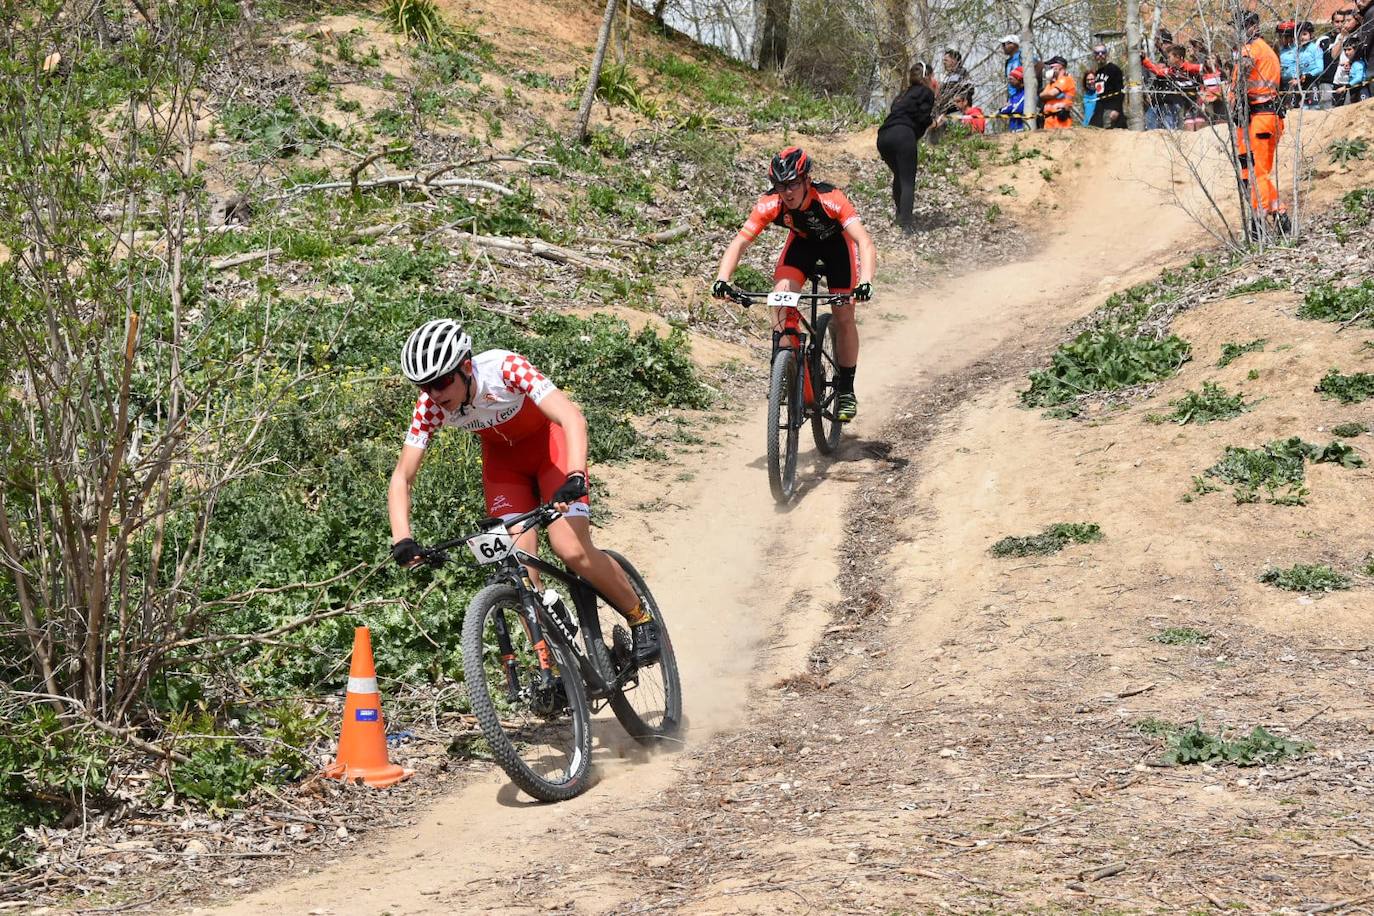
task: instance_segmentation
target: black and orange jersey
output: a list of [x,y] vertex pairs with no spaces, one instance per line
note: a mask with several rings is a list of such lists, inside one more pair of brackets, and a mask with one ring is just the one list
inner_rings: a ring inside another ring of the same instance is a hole
[[802,237],[823,240],[837,235],[852,223],[861,220],[856,210],[842,190],[826,183],[813,182],[800,209],[790,210],[785,207],[780,193],[775,192],[764,195],[757,202],[740,232],[752,242],[771,224],[783,226]]

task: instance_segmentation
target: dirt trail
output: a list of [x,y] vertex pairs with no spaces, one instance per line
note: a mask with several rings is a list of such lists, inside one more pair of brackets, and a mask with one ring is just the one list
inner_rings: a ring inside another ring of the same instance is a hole
[[[762,404],[725,429],[723,446],[702,456],[693,481],[620,481],[616,493],[629,503],[661,497],[675,508],[650,514],[626,512],[600,540],[625,551],[645,572],[667,613],[683,672],[692,746],[749,722],[752,688],[802,670],[839,597],[837,560],[848,500],[889,470],[876,435],[934,380],[956,374],[992,353],[1042,348],[1047,336],[1100,303],[1102,294],[1153,273],[1203,241],[1205,234],[1187,215],[1167,204],[1172,187],[1167,158],[1154,137],[1089,134],[1042,139],[1063,168],[1054,202],[1044,202],[1044,244],[1031,259],[901,291],[887,284],[862,324],[861,418],[849,428],[840,460],[821,466],[810,463],[810,444],[804,439],[804,491],[789,512],[773,508],[762,463]],[[516,877],[535,870],[570,875],[594,865],[599,879],[564,883],[565,898],[580,910],[601,910],[634,895],[592,850],[663,822],[646,809],[696,764],[686,755],[643,756],[611,721],[598,731],[599,784],[580,799],[553,807],[527,804],[498,772],[437,803],[413,825],[362,840],[353,855],[224,907],[193,911],[223,914],[417,914],[485,911],[507,907],[544,908],[554,900],[523,899]]]

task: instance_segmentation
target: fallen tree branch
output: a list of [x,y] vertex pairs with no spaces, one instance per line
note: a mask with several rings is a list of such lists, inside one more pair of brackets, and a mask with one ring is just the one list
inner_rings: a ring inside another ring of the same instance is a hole
[[618,266],[610,262],[596,260],[583,253],[537,239],[479,235],[458,228],[457,222],[438,227],[434,232],[448,230],[457,234],[459,238],[481,247],[518,252],[544,258],[558,263],[575,265],[588,269],[619,272]]
[[222,258],[209,262],[208,269],[214,271],[223,270],[244,264],[277,256],[284,251],[279,247],[274,247]]
[[413,186],[421,189],[473,187],[508,196],[516,195],[516,190],[497,183],[480,179],[455,178],[432,181],[418,172],[411,174],[387,175],[365,181],[358,181],[357,176],[350,171],[350,179],[338,180],[305,185],[297,185],[281,193],[263,198],[264,202],[274,202],[317,191],[332,191],[346,188],[355,193],[376,188]]

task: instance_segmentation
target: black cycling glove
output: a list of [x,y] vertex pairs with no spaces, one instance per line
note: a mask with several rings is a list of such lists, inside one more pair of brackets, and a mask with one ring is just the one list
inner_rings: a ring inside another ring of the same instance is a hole
[[866,302],[872,299],[872,287],[870,283],[861,283],[853,289],[853,299],[858,302]]
[[392,545],[391,552],[393,559],[402,566],[407,566],[413,561],[421,557],[421,546],[412,538],[405,538]]
[[564,483],[553,495],[552,502],[557,503],[571,503],[588,494],[586,475],[581,472],[573,472],[568,475]]
[[725,280],[717,279],[712,288],[712,294],[715,299],[724,299],[731,298],[734,292],[729,282]]

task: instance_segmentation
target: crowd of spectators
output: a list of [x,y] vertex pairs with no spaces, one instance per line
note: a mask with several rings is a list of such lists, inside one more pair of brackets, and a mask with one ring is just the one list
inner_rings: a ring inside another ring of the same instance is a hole
[[[1077,124],[1108,129],[1127,129],[1127,81],[1123,66],[1113,61],[1106,45],[1096,45],[1086,66],[1075,77],[1064,57],[1025,61],[1017,35],[1009,34],[1000,39],[1007,101],[990,115],[976,105],[976,87],[957,48],[944,51],[939,71],[923,64],[935,100],[929,138],[936,141],[947,125],[958,122],[981,134],[992,120],[1008,131],[1025,130],[1025,65],[1033,64],[1040,89],[1036,120],[1042,129],[1068,128]],[[1361,0],[1355,5],[1335,11],[1325,29],[1310,21],[1280,21],[1270,34],[1281,65],[1284,108],[1328,108],[1349,104],[1374,96],[1374,0]],[[1210,45],[1203,38],[1177,39],[1168,29],[1160,28],[1142,59],[1145,129],[1195,130],[1227,120],[1227,92],[1233,64],[1231,46]]]

